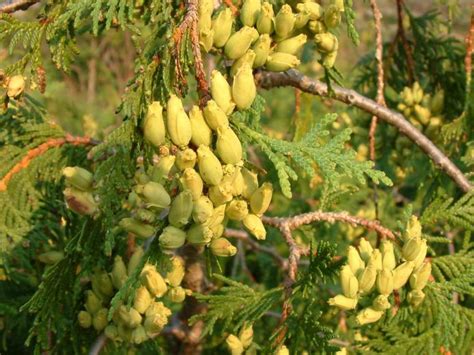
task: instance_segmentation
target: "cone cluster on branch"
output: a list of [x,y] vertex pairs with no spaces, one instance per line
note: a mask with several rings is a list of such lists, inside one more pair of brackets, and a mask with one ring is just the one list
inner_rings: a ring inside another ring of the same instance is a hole
[[124,304],[119,305],[113,314],[111,320],[108,319],[110,306],[110,302],[117,292],[124,286],[127,279],[138,265],[143,255],[143,251],[140,247],[131,257],[127,266],[120,256],[116,256],[110,273],[98,269],[91,278],[91,289],[85,292],[85,300],[84,309],[78,313],[78,322],[81,327],[86,328],[92,327],[98,332],[103,332],[112,341],[139,344],[159,334],[168,322],[172,312],[164,303],[182,303],[189,292],[180,286],[185,272],[184,260],[178,256],[174,256],[171,261],[171,270],[163,277],[153,264],[146,264],[143,268],[140,275],[140,285],[135,291],[133,302],[131,308]]
[[286,4],[276,9],[270,2],[258,0],[243,0],[238,18],[234,17],[231,10],[226,5],[214,10],[214,0],[199,1],[199,25],[200,45],[205,52],[218,52],[222,51],[226,58],[234,61],[231,70],[231,76],[235,75],[244,64],[248,64],[252,68],[264,67],[266,70],[279,72],[294,68],[300,64],[299,55],[308,38],[313,39],[316,47],[322,57],[322,64],[327,67],[332,67],[336,59],[338,47],[338,39],[331,31],[339,26],[344,8],[344,0],[332,0],[323,6],[315,1],[308,0]]
[[238,335],[231,334],[227,336],[226,340],[226,344],[229,350],[232,355],[240,355],[245,352],[248,354],[255,350],[253,347],[251,347],[253,340],[253,329],[252,325],[244,325]]
[[427,249],[426,240],[422,238],[421,224],[414,215],[409,222],[406,231],[403,245],[400,251],[401,258],[397,261],[395,250],[395,244],[389,240],[382,241],[380,250],[372,246],[365,238],[361,239],[358,249],[350,245],[347,255],[348,263],[341,268],[340,279],[342,293],[330,299],[328,303],[343,310],[355,310],[359,302],[364,303],[371,301],[371,305],[359,311],[355,319],[360,326],[378,321],[391,306],[390,298],[394,291],[410,286],[410,290],[407,295],[407,301],[415,308],[423,302],[425,295],[422,290],[426,285],[431,274],[431,264],[425,260]]

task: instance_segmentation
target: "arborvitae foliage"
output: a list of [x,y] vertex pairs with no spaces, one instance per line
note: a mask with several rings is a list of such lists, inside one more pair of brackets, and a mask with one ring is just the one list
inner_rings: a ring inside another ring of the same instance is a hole
[[[424,14],[408,3],[395,9],[381,8],[382,14],[397,12],[397,28],[382,25],[384,78],[380,78],[374,53],[375,28],[364,26],[370,4],[355,4],[350,0],[299,1],[123,0],[32,1],[24,4],[16,0],[0,3],[0,95],[0,313],[1,353],[94,353],[115,354],[198,353],[267,354],[367,353],[468,354],[474,345],[474,242],[474,191],[459,187],[447,174],[446,160],[453,162],[472,185],[474,156],[472,79],[469,66],[474,39],[460,40],[468,31],[459,8],[466,5],[450,2],[446,19],[442,4]],[[338,84],[374,99],[382,81],[386,109],[404,115],[405,126],[380,121],[375,136],[375,161],[369,160],[369,128],[375,102],[345,102],[334,93]],[[420,131],[447,155],[432,161],[406,131]],[[295,69],[317,81],[277,89],[284,77],[294,75]],[[121,63],[125,38],[130,39],[130,63]],[[107,94],[117,91],[119,79],[127,83],[117,103]],[[125,64],[131,69],[125,79],[117,77],[117,68]],[[327,98],[307,93],[326,84]],[[267,75],[268,81],[261,90],[254,79]],[[354,46],[367,54],[355,59]],[[73,87],[84,87],[88,93],[74,91]]]

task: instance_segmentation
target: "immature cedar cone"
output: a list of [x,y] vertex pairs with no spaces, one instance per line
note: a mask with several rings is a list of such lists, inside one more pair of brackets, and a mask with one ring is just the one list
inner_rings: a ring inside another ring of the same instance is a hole
[[212,216],[214,209],[213,205],[210,199],[206,196],[202,196],[198,198],[198,199],[194,201],[193,208],[193,214],[192,212],[193,220],[197,223],[204,223]]
[[315,2],[311,2],[307,1],[306,2],[297,4],[296,8],[298,12],[300,12],[308,14],[310,18],[310,20],[317,20],[322,17],[323,11],[323,10],[319,4]]
[[295,56],[291,54],[280,52],[276,52],[269,55],[265,64],[265,66],[268,70],[276,72],[280,72],[285,71],[289,69],[294,68],[300,64],[300,60]]
[[223,257],[227,257],[235,255],[237,251],[236,247],[231,244],[226,238],[218,238],[212,240],[210,246],[211,251],[214,255]]
[[357,279],[353,273],[349,265],[345,265],[341,268],[340,277],[340,281],[344,296],[351,298],[355,298],[357,295],[359,288],[359,283]]
[[23,92],[25,88],[25,80],[23,76],[21,75],[16,75],[9,78],[7,88],[7,96],[11,99],[15,99],[19,97]]
[[231,35],[229,39],[225,45],[224,52],[226,56],[230,59],[235,59],[239,58],[249,49],[252,44],[258,37],[258,32],[253,27],[245,26],[238,31]]
[[259,14],[256,25],[257,29],[260,34],[270,34],[273,32],[274,28],[274,13],[273,9],[272,4],[268,2],[264,2],[262,5],[260,14]]
[[232,77],[236,75],[237,72],[244,63],[247,63],[250,67],[254,67],[254,62],[256,57],[256,53],[252,50],[254,49],[249,49],[243,56],[234,61],[234,62],[231,67],[230,74]]
[[184,245],[186,238],[186,232],[173,226],[169,226],[164,228],[159,238],[159,242],[161,247],[166,250],[172,249],[176,249]]
[[92,188],[93,178],[93,174],[86,169],[75,166],[76,167],[65,167],[62,172],[65,178],[67,184],[82,191],[88,191]]
[[212,22],[212,28],[214,32],[213,43],[214,47],[219,48],[223,47],[226,43],[231,35],[233,22],[234,20],[231,9],[227,7],[220,12]]
[[255,54],[255,58],[253,64],[253,68],[255,68],[260,67],[264,65],[268,57],[268,56],[271,52],[271,37],[267,34],[262,34],[255,43],[252,48]]
[[393,282],[393,271],[389,269],[384,268],[383,270],[378,273],[377,280],[377,288],[380,293],[380,294],[388,296],[389,295],[393,292],[394,287]]
[[266,212],[271,202],[273,193],[273,187],[271,183],[265,183],[257,189],[252,195],[250,199],[250,206],[253,213],[257,215],[261,215]]
[[194,145],[198,146],[202,144],[207,146],[211,145],[212,141],[212,132],[204,119],[203,113],[197,106],[193,106],[189,113],[189,118],[191,123],[192,133],[191,141]]
[[275,50],[277,52],[281,52],[293,55],[296,55],[302,48],[303,47],[307,40],[307,36],[304,34],[300,34],[296,36],[289,38],[278,43]]
[[176,158],[175,165],[181,170],[183,170],[187,168],[193,168],[196,162],[197,156],[195,152],[195,151],[190,148],[186,148],[186,149],[178,151]]
[[395,290],[399,289],[404,286],[407,282],[414,268],[414,263],[411,261],[407,261],[400,265],[396,268],[394,270],[394,275],[393,280],[394,288]]
[[199,171],[202,178],[204,182],[210,185],[218,185],[222,179],[223,175],[223,172],[221,164],[217,158],[213,153],[207,146],[201,145],[198,149],[198,161]]
[[249,214],[243,219],[243,223],[246,229],[259,240],[264,240],[266,237],[266,231],[264,226],[261,220],[257,215],[253,214]]
[[354,309],[357,305],[357,299],[355,298],[349,298],[343,295],[336,295],[336,296],[329,299],[328,302],[329,305],[337,307],[343,310],[350,310]]
[[229,127],[219,127],[217,131],[216,151],[218,156],[224,163],[229,164],[236,164],[242,160],[243,151],[242,150],[242,145],[239,139],[233,130]]
[[158,148],[165,143],[165,138],[166,132],[163,117],[163,108],[159,102],[155,101],[148,107],[148,111],[145,118],[143,126],[143,130],[145,139],[154,146]]
[[247,202],[243,200],[239,200],[235,199],[233,200],[227,204],[226,210],[226,214],[229,219],[239,221],[243,220],[248,214],[249,213],[248,208]]
[[238,71],[234,78],[234,81],[232,87],[232,92],[233,100],[236,104],[239,109],[242,110],[250,108],[256,96],[256,87],[251,68],[247,63],[244,63]]
[[234,355],[240,355],[244,352],[244,348],[240,340],[236,335],[230,334],[226,339],[226,343],[228,347],[231,354]]
[[180,179],[180,182],[184,190],[188,190],[192,193],[193,200],[196,200],[202,196],[203,188],[204,184],[200,174],[198,174],[194,169],[188,168],[184,170],[184,171]]
[[170,137],[174,144],[178,146],[186,146],[190,142],[192,133],[191,124],[187,115],[183,107],[181,100],[175,95],[171,95],[168,101],[167,106],[167,125],[168,133]]
[[383,316],[384,312],[385,311],[378,311],[370,307],[364,309],[359,312],[356,318],[356,320],[359,325],[363,325],[376,322],[377,321]]
[[369,260],[374,250],[371,245],[365,238],[361,238],[359,244],[359,251],[362,259],[367,263]]
[[354,275],[356,275],[365,268],[365,264],[363,260],[361,258],[357,250],[357,249],[352,246],[349,246],[348,249],[347,255],[348,259],[348,263]]
[[143,197],[148,206],[157,208],[162,209],[167,207],[170,205],[171,199],[168,193],[164,187],[160,184],[154,181],[150,181],[141,187],[137,190]]
[[171,204],[170,210],[168,216],[168,220],[171,225],[179,228],[185,226],[190,220],[193,209],[193,197],[191,191],[185,190],[177,195],[173,200]]
[[142,284],[147,288],[151,295],[157,297],[161,297],[165,294],[167,290],[167,286],[163,278],[153,265],[147,263],[143,269],[140,276]]
[[[223,75],[217,70],[213,70],[211,74],[211,94],[213,99],[226,115],[230,115],[235,108],[235,104],[232,100],[231,88],[229,84]],[[218,123],[215,125],[222,125],[222,123]],[[228,126],[228,121],[227,124],[223,123]],[[198,146],[199,144],[194,143]],[[205,145],[210,145],[209,143]]]
[[261,1],[259,0],[244,0],[240,10],[240,19],[243,25],[251,27],[254,26],[260,13],[261,9]]
[[220,127],[228,127],[229,123],[226,113],[223,110],[214,100],[209,100],[206,106],[203,111],[205,119],[208,125],[211,129],[216,130]]
[[173,256],[171,259],[171,264],[172,264],[171,268],[166,275],[166,280],[170,286],[174,287],[178,287],[181,283],[184,277],[185,273],[185,262],[183,258],[179,256]]
[[119,226],[126,231],[134,234],[140,238],[149,238],[155,234],[155,228],[151,225],[142,222],[134,218],[126,217],[119,222]]
[[279,11],[275,17],[275,31],[278,37],[282,39],[289,37],[293,31],[295,22],[295,17],[290,6],[288,4],[284,4]]
[[187,232],[187,236],[186,238],[189,243],[201,246],[206,245],[210,242],[213,237],[213,233],[211,229],[206,225],[200,224],[193,224],[189,229]]

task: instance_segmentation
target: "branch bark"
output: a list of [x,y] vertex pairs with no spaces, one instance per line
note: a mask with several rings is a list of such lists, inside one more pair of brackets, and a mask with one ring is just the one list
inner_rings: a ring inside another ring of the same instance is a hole
[[5,1],[0,4],[0,14],[3,13],[11,13],[22,10],[25,10],[37,3],[41,1],[39,0],[11,0],[9,1]]
[[[445,171],[452,179],[465,193],[472,189],[472,185],[456,165],[430,140],[399,113],[381,105],[353,90],[340,87],[336,85],[331,85],[334,92],[333,98],[346,104],[354,106],[377,117],[394,126],[403,134],[421,148],[438,167]],[[304,75],[296,70],[292,69],[285,72],[279,73],[260,71],[254,75],[259,86],[265,89],[282,86],[290,86],[298,88],[305,92],[320,96],[329,97],[327,84]]]

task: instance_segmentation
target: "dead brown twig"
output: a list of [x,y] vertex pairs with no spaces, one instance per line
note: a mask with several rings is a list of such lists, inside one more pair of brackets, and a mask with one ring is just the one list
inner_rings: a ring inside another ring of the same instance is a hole
[[22,10],[25,10],[37,3],[41,1],[39,0],[14,0],[12,1],[6,1],[1,3],[0,6],[0,13],[11,13]]

